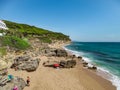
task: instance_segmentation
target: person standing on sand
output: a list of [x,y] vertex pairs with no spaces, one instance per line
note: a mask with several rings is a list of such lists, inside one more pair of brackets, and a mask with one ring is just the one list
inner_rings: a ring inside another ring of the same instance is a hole
[[30,78],[31,77],[27,76],[27,81],[26,79],[27,86],[30,86]]

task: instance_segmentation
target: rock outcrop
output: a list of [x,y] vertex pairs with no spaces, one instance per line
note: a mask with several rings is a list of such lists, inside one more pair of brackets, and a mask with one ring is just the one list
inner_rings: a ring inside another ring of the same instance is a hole
[[88,66],[88,69],[95,70],[97,70],[97,67],[93,65],[94,66],[89,67],[91,66]]
[[51,56],[66,57],[68,55],[66,51],[62,49],[46,49],[45,52],[46,55]]
[[38,68],[39,64],[39,61],[41,60],[37,59],[30,59],[30,56],[20,56],[22,57],[18,57],[14,59],[14,62],[12,66],[11,67],[11,68],[15,68],[17,70],[25,70],[29,72],[34,71]]
[[83,64],[83,66],[88,68],[89,69],[93,70],[97,70],[97,67],[95,65],[91,64],[88,63],[84,61]]
[[76,66],[76,60],[66,60],[68,61],[63,60],[59,62],[57,61],[48,61],[43,63],[44,66],[47,67],[54,67],[55,64],[58,64],[60,68],[72,68]]
[[60,61],[60,66],[64,68],[71,68],[75,67],[76,63],[76,61],[74,60],[69,60],[67,61]]

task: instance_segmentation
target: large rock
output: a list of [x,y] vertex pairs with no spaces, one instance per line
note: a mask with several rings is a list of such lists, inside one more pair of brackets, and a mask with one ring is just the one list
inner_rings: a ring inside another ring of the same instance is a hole
[[17,57],[15,58],[14,61],[19,62],[28,61],[30,58],[30,56],[26,55],[27,56],[23,56]]
[[55,49],[46,49],[45,51],[45,55],[46,54],[49,56],[56,56],[56,54]]
[[65,57],[68,55],[66,51],[62,49],[46,49],[45,52],[45,54],[49,55],[47,56],[52,56]]
[[58,49],[54,52],[56,52],[56,56],[61,57],[66,57],[67,56],[67,52],[66,51],[61,49]]
[[97,67],[94,65],[90,65],[92,66],[88,66],[88,69],[95,70],[97,70]]
[[69,60],[67,61],[60,61],[60,66],[64,68],[71,68],[75,67],[76,63],[76,61],[74,60]]
[[83,62],[83,66],[86,67],[87,67],[88,63],[84,61]]
[[[3,85],[0,84],[0,90],[13,90],[14,87],[16,85],[18,87],[19,90],[23,90],[26,85],[25,81],[22,78],[19,78],[19,77],[15,77],[11,81],[8,81]],[[5,76],[4,76],[5,77]],[[7,76],[6,77],[7,77]],[[4,78],[5,79],[5,78]],[[7,79],[6,79],[7,80]]]
[[13,66],[12,64],[11,68],[14,68],[18,70],[25,70],[29,72],[34,71],[38,68],[40,59],[35,59],[31,60],[29,56],[25,56],[21,57],[17,57],[14,61]]
[[29,72],[34,71],[38,68],[39,64],[39,60],[37,59],[35,60],[33,60],[25,62],[22,66],[19,66],[19,68],[22,68],[20,69],[25,70]]

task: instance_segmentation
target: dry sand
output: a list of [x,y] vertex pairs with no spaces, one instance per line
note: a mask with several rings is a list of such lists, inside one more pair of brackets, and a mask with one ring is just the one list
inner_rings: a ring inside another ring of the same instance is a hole
[[25,87],[24,90],[116,90],[116,88],[108,81],[99,76],[96,75],[96,73],[90,70],[83,68],[82,64],[77,59],[77,64],[75,68],[67,69],[56,69],[48,67],[45,67],[41,64],[45,61],[50,60],[63,60],[64,58],[53,57],[39,56],[40,60],[41,58],[40,64],[37,70],[33,72],[19,71],[15,71],[12,69],[10,69],[8,70],[9,74],[13,74],[15,76],[19,76],[26,80],[27,76],[30,76],[30,81],[31,79],[30,85],[29,87]]

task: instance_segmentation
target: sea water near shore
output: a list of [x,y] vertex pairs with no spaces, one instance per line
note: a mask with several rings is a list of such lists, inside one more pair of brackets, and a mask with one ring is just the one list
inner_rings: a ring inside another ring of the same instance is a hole
[[117,88],[117,90],[120,90],[120,43],[114,42],[73,42],[69,45],[65,46],[65,49],[71,52],[77,56],[82,56],[84,60],[88,62],[90,64],[94,64],[98,67],[98,71],[99,73],[97,74],[101,75],[104,74],[103,77],[111,81]]

